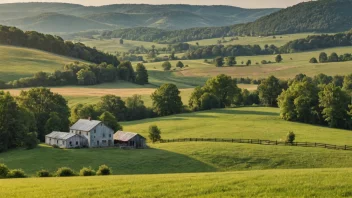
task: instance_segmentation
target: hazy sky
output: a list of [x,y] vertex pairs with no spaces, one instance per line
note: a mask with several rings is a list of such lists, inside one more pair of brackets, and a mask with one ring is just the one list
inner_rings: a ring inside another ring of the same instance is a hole
[[0,3],[28,2],[63,2],[79,4],[88,5],[94,5],[94,6],[110,4],[128,3],[135,4],[141,3],[148,4],[186,4],[209,5],[214,5],[212,4],[221,5],[231,5],[240,7],[253,8],[282,7],[286,7],[294,5],[300,2],[306,1],[308,0],[216,0],[218,1],[210,0],[0,0]]

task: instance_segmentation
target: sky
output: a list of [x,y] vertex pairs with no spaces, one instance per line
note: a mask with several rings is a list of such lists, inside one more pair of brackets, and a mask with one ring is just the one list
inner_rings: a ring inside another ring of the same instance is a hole
[[210,0],[0,0],[0,3],[4,3],[27,2],[62,2],[78,4],[87,5],[100,6],[98,5],[118,4],[124,3],[133,4],[138,4],[142,3],[147,4],[183,4],[206,5],[229,5],[246,8],[273,8],[271,7],[279,8],[283,8],[294,5],[307,0],[216,0],[218,1]]

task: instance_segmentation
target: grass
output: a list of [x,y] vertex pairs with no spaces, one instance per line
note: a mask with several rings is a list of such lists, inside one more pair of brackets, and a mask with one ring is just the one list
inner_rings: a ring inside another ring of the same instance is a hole
[[55,149],[42,144],[39,148],[31,150],[23,150],[21,149],[9,151],[5,153],[0,153],[0,163],[5,163],[10,169],[21,168],[29,175],[34,176],[36,172],[42,169],[46,169],[52,172],[57,170],[60,167],[70,167],[77,171],[84,167],[92,167],[96,169],[100,165],[105,164],[113,169],[113,173],[119,175],[132,174],[154,174],[177,173],[216,172],[255,170],[280,169],[332,168],[352,168],[352,156],[350,151],[334,150],[319,148],[286,147],[228,143],[223,143],[190,142],[186,143],[174,143],[150,144],[151,149],[133,150],[124,150],[116,148],[96,149]]
[[34,73],[41,71],[48,72],[52,72],[55,70],[60,69],[66,64],[75,61],[76,59],[65,57],[38,50],[9,46],[0,46],[0,59],[1,57],[0,66],[0,80],[4,81],[8,81],[17,80],[20,78],[33,76]]
[[345,130],[335,129],[299,123],[285,121],[279,118],[279,108],[252,107],[244,107],[246,108],[223,109],[185,114],[175,115],[166,117],[142,120],[141,121],[125,122],[121,123],[126,131],[132,131],[140,133],[145,136],[149,135],[145,132],[151,124],[155,124],[162,129],[162,139],[181,138],[241,138],[271,140],[283,141],[289,131],[293,131],[296,135],[296,141],[303,142],[315,142],[328,143],[342,145],[352,145],[351,131]]
[[[298,39],[305,38],[310,35],[315,35],[315,33],[298,33],[300,34],[295,34],[277,35],[275,39],[271,36],[265,37],[266,36],[260,37],[253,37],[247,36],[243,37],[239,37],[238,36],[239,40],[230,41],[231,37],[225,37],[225,41],[226,40],[231,42],[221,43],[224,45],[259,45],[263,48],[266,44],[268,45],[272,45],[272,44],[278,47],[282,46],[289,42],[290,41]],[[211,39],[207,39],[188,42],[189,44],[196,45],[197,41],[200,46],[213,45],[217,45],[219,40],[222,40],[222,38],[215,38]]]
[[24,194],[27,198],[38,197],[116,197],[116,196],[128,198],[143,197],[147,198],[150,197],[348,197],[352,196],[352,169],[318,169],[316,170],[281,170],[259,171],[237,172],[189,174],[144,175],[132,176],[81,177],[65,178],[38,178],[24,179],[0,180],[1,189],[0,190],[1,195],[5,197],[23,197]]
[[112,53],[114,54],[117,52],[127,52],[130,50],[135,50],[137,46],[138,47],[144,46],[147,49],[152,49],[152,45],[155,45],[156,48],[160,48],[167,47],[167,45],[165,44],[159,44],[151,42],[136,41],[128,40],[124,40],[124,44],[122,46],[119,41],[121,39],[105,39],[101,40],[97,39],[81,39],[80,43],[81,42],[86,45],[90,47],[95,47],[100,50],[106,52]]

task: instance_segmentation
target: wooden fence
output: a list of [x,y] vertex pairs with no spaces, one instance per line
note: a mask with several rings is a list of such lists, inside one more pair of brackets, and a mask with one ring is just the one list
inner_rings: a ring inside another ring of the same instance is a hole
[[167,139],[159,141],[162,143],[177,142],[220,142],[237,143],[254,144],[263,145],[267,145],[288,146],[309,147],[315,147],[328,149],[341,150],[345,150],[352,151],[352,146],[344,145],[342,146],[323,143],[302,142],[296,142],[290,143],[279,141],[264,140],[256,139],[232,139],[212,138],[181,138],[177,139]]

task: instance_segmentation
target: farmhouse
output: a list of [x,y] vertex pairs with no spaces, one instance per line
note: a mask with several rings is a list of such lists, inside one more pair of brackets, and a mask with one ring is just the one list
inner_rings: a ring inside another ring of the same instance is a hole
[[87,139],[89,148],[90,147],[105,147],[114,146],[114,141],[113,137],[114,135],[114,131],[110,128],[100,121],[87,119],[79,119],[74,125],[70,127],[70,133],[84,136]]
[[124,146],[134,148],[146,148],[146,138],[136,133],[120,131],[117,131],[114,135],[114,141],[115,145]]
[[53,132],[45,136],[45,143],[52,146],[55,145],[59,146],[61,148],[68,148],[83,147],[88,146],[88,140],[84,137],[80,135],[71,133],[61,132]]

